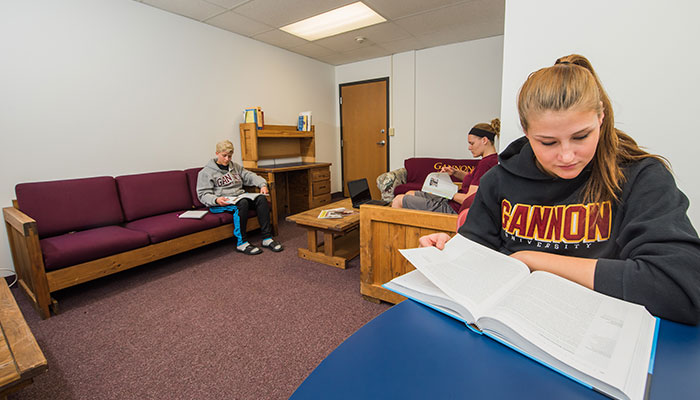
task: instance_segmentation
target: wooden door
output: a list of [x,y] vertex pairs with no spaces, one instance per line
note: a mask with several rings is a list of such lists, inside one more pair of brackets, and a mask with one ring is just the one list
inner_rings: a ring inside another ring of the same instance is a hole
[[375,80],[344,84],[340,85],[340,102],[342,159],[343,193],[347,196],[347,182],[366,177],[373,199],[381,199],[376,183],[376,177],[388,170],[389,160],[388,126],[389,122],[388,104],[388,77]]

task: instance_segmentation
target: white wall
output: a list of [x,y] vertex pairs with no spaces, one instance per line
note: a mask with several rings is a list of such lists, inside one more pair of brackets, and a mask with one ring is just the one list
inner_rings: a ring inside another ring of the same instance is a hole
[[390,137],[390,169],[402,167],[405,158],[416,156],[433,156],[463,158],[472,158],[467,149],[466,134],[473,125],[479,122],[488,122],[500,114],[503,41],[503,35],[489,38],[397,54],[393,56],[340,66],[336,68],[336,91],[339,84],[389,76],[390,92],[390,124],[395,130],[395,136]]
[[[295,124],[299,111],[313,110],[318,160],[335,163],[337,144],[334,91],[334,67],[329,65],[132,1],[120,0],[65,0],[59,1],[11,0],[0,2],[0,191],[0,206],[10,206],[15,184],[22,182],[179,169],[200,166],[213,154],[215,142],[229,138],[237,148],[240,143],[238,129],[243,109],[248,106],[262,106],[267,123]],[[12,266],[6,235],[1,234],[0,268]],[[234,158],[240,162],[238,151]]]
[[453,158],[473,158],[468,150],[467,133],[476,123],[489,122],[500,115],[503,48],[503,36],[489,38],[427,49],[418,52],[416,59],[416,156],[433,156],[437,155]]
[[697,183],[695,160],[700,143],[696,130],[700,88],[700,56],[696,50],[700,29],[697,18],[700,13],[700,2],[690,0],[670,1],[617,1],[595,0],[584,2],[569,0],[533,0],[525,2],[508,0],[506,4],[502,106],[502,147],[522,134],[517,117],[516,100],[517,91],[530,72],[553,64],[557,57],[573,53],[585,55],[592,63],[613,103],[617,127],[627,132],[649,151],[666,156],[672,164],[678,185],[691,200],[689,215],[696,228],[700,227],[700,187]]

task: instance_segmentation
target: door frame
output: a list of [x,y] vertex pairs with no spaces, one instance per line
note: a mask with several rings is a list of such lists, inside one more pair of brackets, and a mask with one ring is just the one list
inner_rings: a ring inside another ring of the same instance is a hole
[[343,137],[342,99],[342,87],[349,86],[385,81],[386,85],[386,128],[385,132],[386,150],[386,170],[389,171],[390,159],[389,160],[390,153],[389,149],[390,145],[389,138],[390,105],[389,77],[384,77],[382,78],[378,78],[360,81],[339,84],[339,100],[338,98],[339,106],[340,123],[341,157],[341,192],[344,193],[346,185],[344,172],[345,168]]

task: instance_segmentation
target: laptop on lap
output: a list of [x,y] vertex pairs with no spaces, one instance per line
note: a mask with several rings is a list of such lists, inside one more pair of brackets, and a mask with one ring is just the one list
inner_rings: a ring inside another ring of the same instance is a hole
[[348,182],[348,191],[351,198],[353,208],[359,208],[363,204],[379,205],[384,206],[388,204],[387,202],[378,200],[372,200],[371,195],[367,180],[364,178]]

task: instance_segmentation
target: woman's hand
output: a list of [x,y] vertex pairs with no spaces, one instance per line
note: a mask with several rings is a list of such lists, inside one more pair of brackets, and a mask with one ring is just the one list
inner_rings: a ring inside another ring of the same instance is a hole
[[221,206],[225,206],[228,205],[226,197],[217,197],[216,199],[216,203]]
[[455,171],[452,167],[448,165],[445,165],[441,168],[440,172],[447,173],[451,176],[453,175]]
[[269,194],[269,190],[267,186],[262,186],[264,187],[260,188],[260,193],[264,194],[262,195],[267,195]]
[[420,237],[419,240],[419,247],[429,247],[433,246],[441,250],[444,249],[445,243],[451,238],[448,234],[443,232],[438,232],[440,233],[436,233]]

